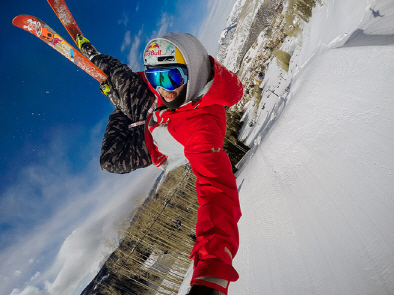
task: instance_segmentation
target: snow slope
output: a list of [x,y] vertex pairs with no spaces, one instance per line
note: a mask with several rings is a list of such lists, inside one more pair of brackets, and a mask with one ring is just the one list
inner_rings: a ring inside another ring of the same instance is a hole
[[[234,264],[241,278],[230,286],[229,295],[250,294],[371,294],[394,294],[394,106],[393,100],[394,86],[394,2],[390,0],[323,0],[323,5],[315,8],[311,19],[297,39],[288,39],[281,49],[291,51],[292,55],[289,73],[283,72],[274,59],[270,64],[261,87],[275,89],[280,98],[276,103],[271,103],[270,113],[260,107],[253,127],[246,126],[241,136],[253,147],[244,160],[237,175],[243,216],[239,222],[241,244]],[[260,106],[270,102],[264,92]],[[185,294],[190,272],[183,289],[178,294]]]

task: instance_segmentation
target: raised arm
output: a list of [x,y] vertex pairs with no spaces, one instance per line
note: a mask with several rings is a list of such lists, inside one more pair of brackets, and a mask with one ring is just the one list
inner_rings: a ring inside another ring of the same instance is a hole
[[128,66],[123,64],[118,60],[106,55],[97,55],[91,60],[109,77],[105,83],[109,88],[108,96],[115,108],[114,112],[110,115],[102,144],[100,159],[100,165],[102,169],[109,172],[122,174],[130,172],[136,169],[148,166],[152,163],[148,150],[146,146],[144,133],[145,125],[130,127],[130,124],[146,120],[148,115],[148,111],[151,107],[155,98],[140,75],[140,74],[132,72]]

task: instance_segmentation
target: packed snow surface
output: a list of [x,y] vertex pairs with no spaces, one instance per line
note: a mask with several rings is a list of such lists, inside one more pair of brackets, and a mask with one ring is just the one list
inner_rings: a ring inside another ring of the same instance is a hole
[[[241,278],[230,286],[228,295],[251,294],[358,294],[394,294],[394,102],[394,2],[390,0],[326,0],[313,10],[313,16],[297,38],[288,38],[281,50],[291,49],[292,55],[289,72],[284,72],[273,59],[270,64],[261,87],[275,89],[281,100],[269,107],[274,111],[269,129],[261,127],[267,123],[267,110],[260,107],[253,126],[246,125],[240,136],[252,147],[241,164],[237,177],[243,216],[239,222],[240,246],[234,265]],[[185,294],[191,274],[190,270],[180,294]],[[270,103],[264,95],[260,105]]]

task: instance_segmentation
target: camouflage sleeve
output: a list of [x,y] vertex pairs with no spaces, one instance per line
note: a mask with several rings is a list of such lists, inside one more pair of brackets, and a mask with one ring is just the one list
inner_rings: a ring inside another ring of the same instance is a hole
[[154,97],[148,87],[139,74],[133,73],[128,66],[124,65],[118,60],[106,55],[99,55],[93,58],[93,63],[101,69],[107,76],[107,83],[111,90],[108,96],[112,103],[115,107],[115,111],[110,115],[104,137],[101,150],[100,161],[101,168],[109,172],[122,174],[130,172],[136,169],[148,166],[152,163],[145,141],[144,133],[145,125],[137,126],[130,129],[127,127],[132,123],[147,120],[148,112],[154,101]]
[[133,72],[128,66],[123,64],[118,60],[112,57],[105,55],[98,55],[93,58],[92,62],[104,72],[107,76],[107,81],[105,82],[111,90],[108,96],[114,106],[123,112],[128,118],[134,122],[145,120],[147,116],[147,113],[154,101],[154,96],[139,74]]
[[128,130],[128,126],[132,121],[122,113],[119,109],[115,109],[115,111],[110,115],[103,141],[100,158],[100,165],[102,169],[109,172],[121,174],[130,172],[136,169],[145,167],[151,165],[152,161],[145,143],[144,134],[145,125],[137,126]]

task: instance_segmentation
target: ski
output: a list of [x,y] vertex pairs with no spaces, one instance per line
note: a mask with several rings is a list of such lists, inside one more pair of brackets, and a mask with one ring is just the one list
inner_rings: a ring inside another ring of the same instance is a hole
[[52,29],[45,23],[39,19],[33,16],[25,15],[19,15],[13,19],[12,23],[16,26],[22,29],[31,33],[43,41],[56,50],[79,67],[90,75],[98,81],[102,82],[106,80],[106,75],[99,69],[77,50],[74,48]]
[[74,42],[78,45],[78,44],[76,39],[78,34],[83,35],[76,22],[66,4],[64,0],[48,0],[48,2],[70,35],[73,38]]

